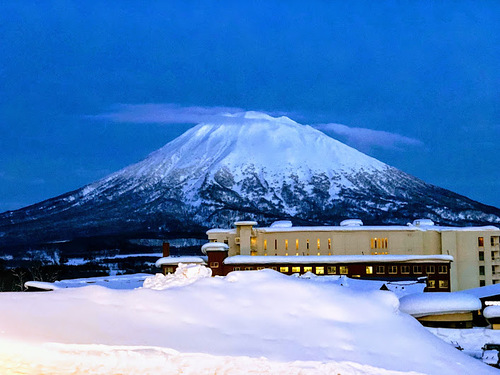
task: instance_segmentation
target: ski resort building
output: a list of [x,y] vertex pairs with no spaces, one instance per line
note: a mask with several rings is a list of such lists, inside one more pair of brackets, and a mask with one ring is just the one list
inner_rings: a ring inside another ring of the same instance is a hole
[[232,229],[211,229],[207,233],[210,242],[201,248],[208,256],[208,264],[215,275],[224,275],[231,271],[271,268],[286,274],[312,272],[319,275],[345,275],[351,277],[386,280],[427,279],[427,291],[453,291],[500,283],[500,229],[494,226],[472,227],[451,227],[437,226],[429,219],[421,219],[405,226],[364,226],[360,220],[345,220],[338,226],[294,227],[290,221],[278,221],[267,227],[257,227],[257,221],[238,221]]

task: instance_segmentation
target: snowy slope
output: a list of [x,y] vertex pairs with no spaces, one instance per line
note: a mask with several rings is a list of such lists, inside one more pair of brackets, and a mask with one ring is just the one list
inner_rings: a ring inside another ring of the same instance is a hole
[[95,235],[139,235],[164,236],[168,234],[202,234],[208,227],[229,226],[237,219],[253,219],[264,225],[278,219],[291,219],[297,224],[334,224],[346,218],[360,218],[366,223],[406,223],[416,218],[426,217],[443,224],[473,224],[500,223],[500,210],[474,201],[426,183],[347,146],[310,127],[299,124],[286,117],[275,118],[256,112],[248,112],[229,116],[220,124],[199,124],[141,161],[83,188],[20,210],[0,215],[0,248],[14,244],[64,240]]
[[430,375],[493,374],[497,372],[435,337],[410,316],[399,312],[397,296],[388,291],[363,291],[308,279],[289,277],[270,270],[231,273],[225,278],[200,277],[197,272],[194,283],[189,277],[183,282],[169,282],[170,288],[163,290],[141,289],[125,291],[93,286],[40,293],[0,293],[0,373],[52,373],[56,374],[83,373],[204,373],[246,374],[255,369],[255,373],[338,374],[426,374]]

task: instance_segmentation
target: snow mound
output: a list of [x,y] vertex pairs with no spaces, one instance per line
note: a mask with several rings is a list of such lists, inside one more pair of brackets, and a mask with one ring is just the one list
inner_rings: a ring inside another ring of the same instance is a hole
[[170,274],[164,275],[159,273],[154,276],[146,278],[144,281],[143,288],[158,290],[163,290],[168,288],[185,286],[193,283],[201,279],[209,277],[212,275],[211,269],[202,265],[194,264],[189,264],[179,263],[177,268],[174,274]]
[[500,306],[498,305],[491,305],[493,306],[488,306],[484,309],[483,314],[486,319],[495,318],[499,318],[500,316]]
[[433,293],[423,293],[406,295],[400,299],[400,310],[415,317],[419,317],[427,315],[456,313],[467,312],[481,309],[481,301],[476,297],[466,293],[457,293],[435,292]]

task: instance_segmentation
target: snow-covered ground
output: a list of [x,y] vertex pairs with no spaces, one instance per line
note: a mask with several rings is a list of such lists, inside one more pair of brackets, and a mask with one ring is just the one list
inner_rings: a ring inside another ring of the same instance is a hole
[[[225,277],[209,277],[200,270],[188,270],[181,267],[176,277],[187,282],[172,282],[172,276],[163,279],[168,286],[162,290],[142,288],[132,290],[112,289],[94,285],[82,288],[70,288],[41,293],[0,293],[0,374],[211,374],[382,374],[494,374],[498,371],[466,355],[433,335],[413,318],[399,311],[399,300],[391,291],[359,290],[352,286],[283,275],[271,270],[234,272]],[[157,286],[162,283],[160,275],[156,281],[144,284]]]

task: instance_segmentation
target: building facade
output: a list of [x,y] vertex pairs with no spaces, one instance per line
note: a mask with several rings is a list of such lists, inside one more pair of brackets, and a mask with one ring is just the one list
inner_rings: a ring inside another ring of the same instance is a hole
[[[405,226],[364,226],[360,220],[346,220],[339,226],[295,227],[288,221],[277,222],[269,227],[258,227],[255,221],[240,221],[235,223],[235,228],[225,229],[212,229],[207,232],[209,241],[227,245],[227,256],[290,257],[289,267],[293,267],[295,257],[307,258],[336,256],[365,256],[388,255],[425,256],[443,255],[450,256],[454,260],[449,270],[451,291],[468,289],[486,285],[500,283],[500,229],[494,226],[474,227],[446,227],[434,225],[433,221],[421,219]],[[393,268],[396,273],[403,275],[399,264],[397,269]],[[358,269],[354,275],[361,274]],[[322,267],[329,267],[326,263]],[[407,267],[404,271],[406,276]]]

